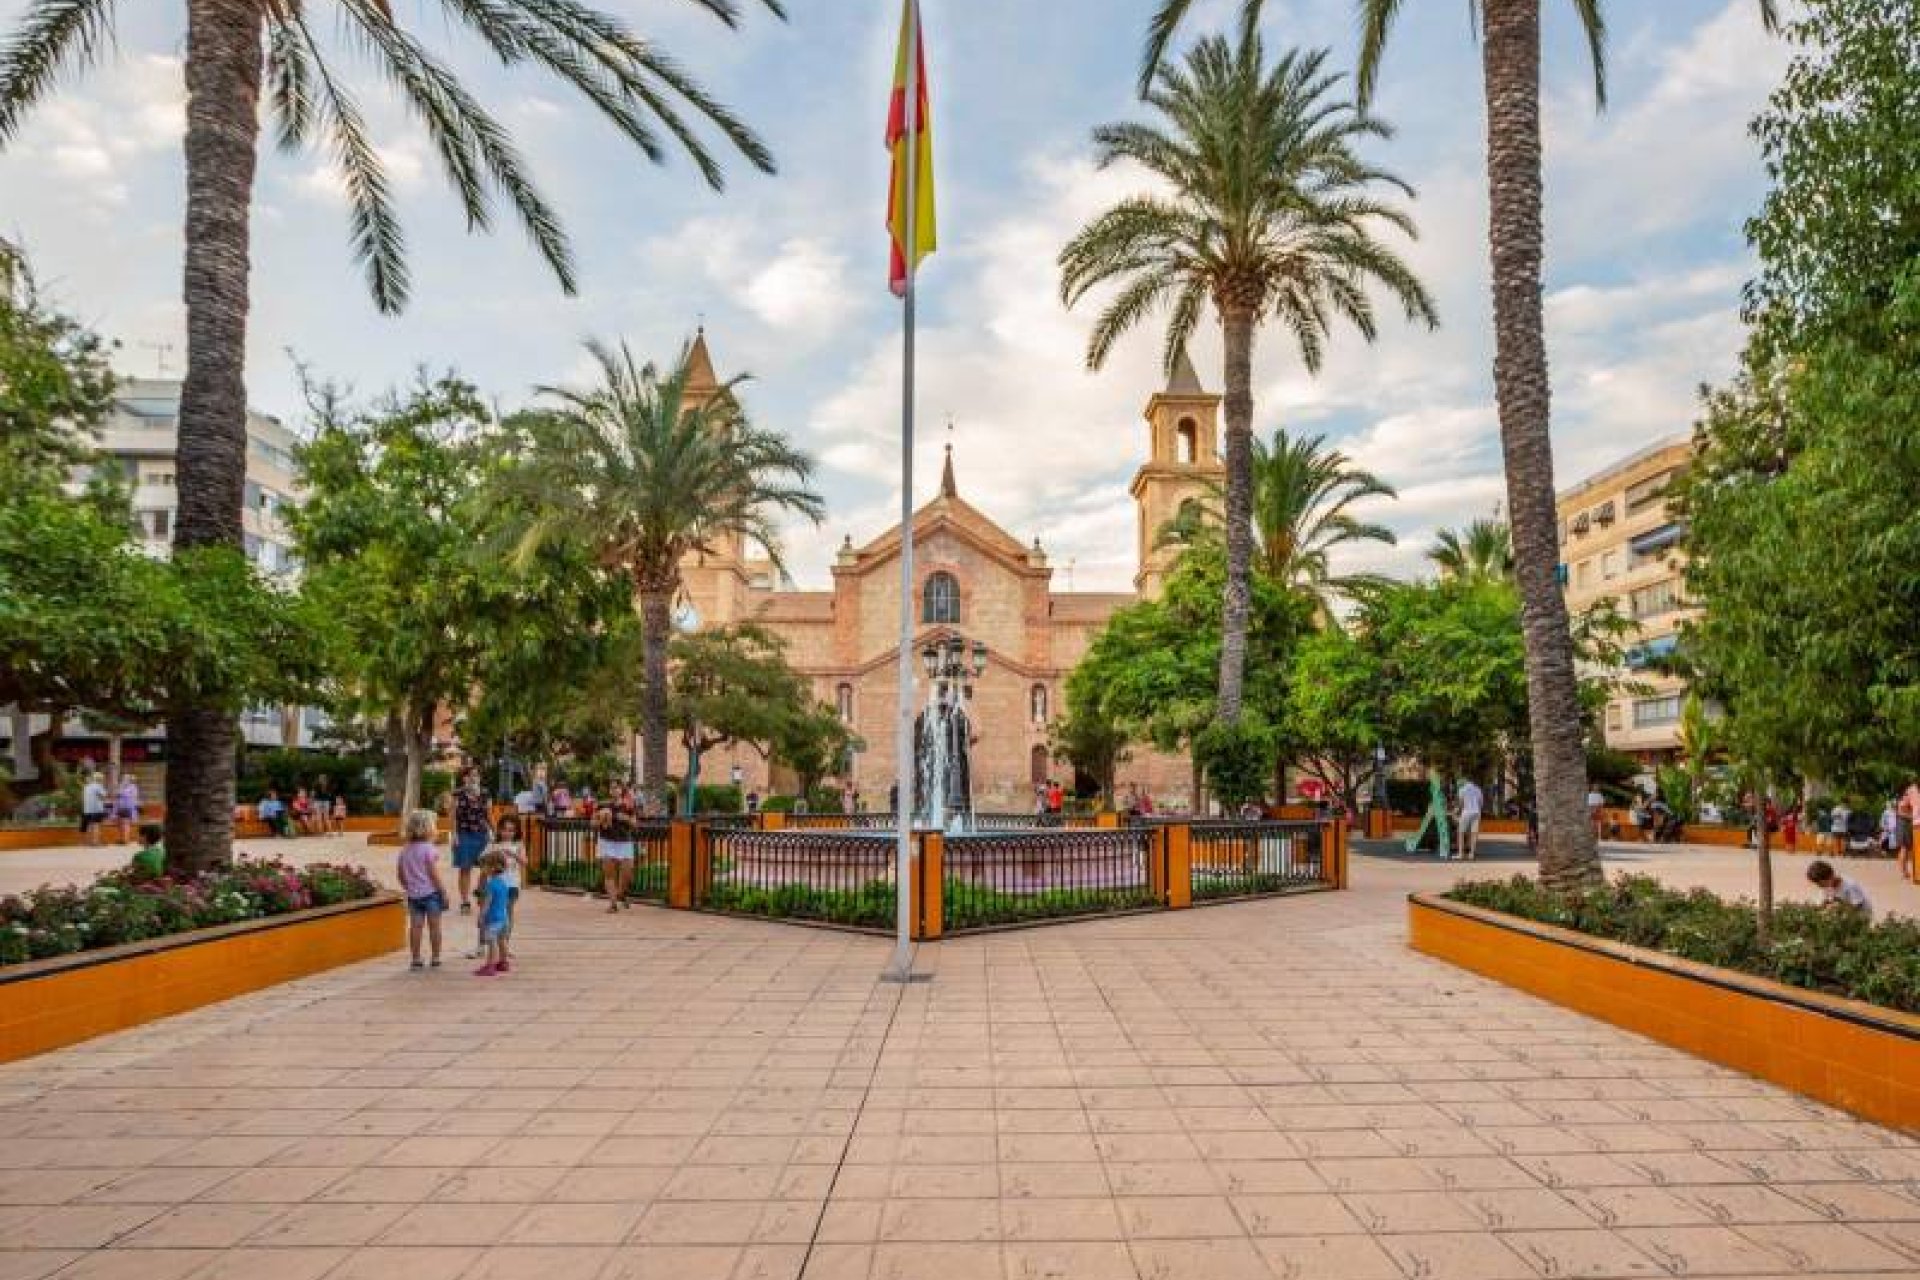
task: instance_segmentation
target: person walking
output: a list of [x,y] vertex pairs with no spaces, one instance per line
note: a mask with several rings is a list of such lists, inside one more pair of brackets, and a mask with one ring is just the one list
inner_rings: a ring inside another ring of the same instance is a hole
[[1829,814],[1827,835],[1831,843],[1830,852],[1835,856],[1846,856],[1850,834],[1851,810],[1843,799],[1836,802]]
[[1920,829],[1920,775],[1911,780],[1902,795],[1898,809],[1898,839],[1899,865],[1902,875],[1910,880],[1914,879],[1914,865],[1916,838],[1916,831]]
[[114,800],[114,813],[119,829],[119,843],[126,844],[132,841],[134,827],[138,820],[140,811],[140,793],[137,781],[132,775],[123,773]]
[[639,812],[631,788],[623,782],[615,782],[609,802],[600,807],[593,820],[600,837],[598,841],[603,888],[608,900],[608,912],[613,913],[631,905],[628,899],[639,831]]
[[107,817],[107,796],[106,789],[98,774],[88,772],[81,790],[80,830],[88,847],[98,847],[102,837],[101,828]]
[[470,768],[462,776],[462,784],[454,799],[454,841],[453,860],[457,872],[461,914],[471,914],[471,886],[475,870],[490,840],[491,828],[487,799],[481,788],[478,770]]
[[1458,816],[1458,839],[1459,859],[1465,861],[1476,859],[1485,799],[1483,791],[1470,777],[1462,778],[1457,790]]

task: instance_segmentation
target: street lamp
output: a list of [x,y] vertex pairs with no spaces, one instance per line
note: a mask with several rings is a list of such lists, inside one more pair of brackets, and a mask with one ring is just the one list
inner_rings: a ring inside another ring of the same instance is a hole
[[[696,721],[690,723],[687,778],[685,787],[684,814],[690,818],[695,816],[699,768],[699,727]],[[690,635],[697,631],[701,624],[701,616],[691,600],[683,599],[673,615],[673,626],[683,635]]]

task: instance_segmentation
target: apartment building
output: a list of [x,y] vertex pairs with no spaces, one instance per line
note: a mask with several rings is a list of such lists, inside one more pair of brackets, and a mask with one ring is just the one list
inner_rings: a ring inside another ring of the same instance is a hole
[[1686,469],[1692,452],[1688,437],[1668,438],[1640,450],[1560,493],[1558,500],[1559,534],[1564,589],[1569,610],[1577,617],[1609,598],[1633,624],[1624,676],[1635,688],[1617,691],[1606,707],[1602,726],[1608,747],[1634,755],[1649,765],[1671,760],[1677,752],[1680,712],[1687,692],[1685,682],[1654,669],[1655,660],[1674,651],[1682,624],[1698,615],[1684,591],[1683,524],[1669,508],[1670,488]]
[[[97,441],[106,466],[117,467],[131,487],[134,518],[144,551],[159,558],[169,555],[177,506],[176,463],[181,382],[164,378],[124,378]],[[300,568],[283,514],[300,501],[302,489],[295,456],[299,438],[276,418],[249,409],[243,533],[246,556],[268,576],[288,581]],[[316,747],[329,721],[315,708],[262,706],[246,708],[240,719],[245,742],[257,747]],[[53,754],[67,762],[104,760],[107,741],[99,727],[76,715],[63,724]],[[47,731],[44,716],[0,716],[0,737],[8,740],[17,777],[30,767],[22,735],[37,736]],[[130,736],[121,749],[130,766],[165,760],[164,727]],[[72,478],[77,487],[90,477],[83,471]]]

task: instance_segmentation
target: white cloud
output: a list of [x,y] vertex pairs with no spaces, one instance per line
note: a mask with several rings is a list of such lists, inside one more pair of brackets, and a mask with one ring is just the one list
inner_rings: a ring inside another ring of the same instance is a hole
[[804,323],[831,332],[853,310],[855,302],[846,260],[817,241],[794,237],[782,243],[775,258],[744,283],[743,297],[750,309],[768,324],[782,328]]

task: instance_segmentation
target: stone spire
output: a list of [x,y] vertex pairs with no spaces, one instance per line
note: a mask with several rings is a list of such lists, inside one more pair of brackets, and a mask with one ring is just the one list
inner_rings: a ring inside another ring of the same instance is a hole
[[687,361],[688,370],[687,389],[693,392],[716,392],[720,386],[708,348],[703,326],[697,330],[696,336],[688,352]]
[[1206,394],[1184,345],[1178,353],[1168,385],[1164,394],[1170,397],[1198,397]]
[[949,442],[945,448],[945,455],[939,495],[943,497],[957,497],[957,487],[955,479],[953,465],[952,446]]

